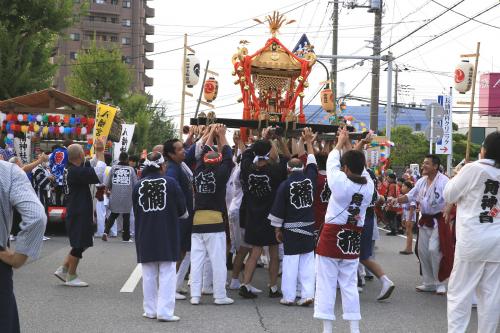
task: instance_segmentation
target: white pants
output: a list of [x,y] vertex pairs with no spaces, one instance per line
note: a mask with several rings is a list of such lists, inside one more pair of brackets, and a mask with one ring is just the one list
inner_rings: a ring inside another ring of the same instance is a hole
[[177,278],[176,276],[177,282],[176,281],[177,288],[176,286],[177,292],[181,290],[183,286],[185,278],[190,266],[190,252],[186,252],[186,254],[181,263],[177,272]]
[[300,287],[300,294],[302,299],[310,299],[314,298],[315,281],[314,264],[314,252],[312,251],[308,253],[293,255],[284,255],[283,260],[282,283],[283,300],[290,302],[294,302],[297,294],[297,280],[299,281]]
[[433,286],[441,284],[438,278],[439,266],[442,256],[440,248],[438,228],[419,227],[418,252],[423,278],[424,285],[429,286]]
[[104,234],[106,215],[106,208],[104,204],[104,201],[96,201],[95,209],[96,211],[97,231],[97,236],[102,236],[103,232]]
[[176,271],[176,262],[163,261],[163,262],[142,263],[143,292],[144,298],[143,304],[144,311],[147,315],[154,316],[161,318],[169,318],[174,315],[175,301]]
[[250,248],[250,246],[244,242],[244,229],[240,227],[239,211],[234,212],[230,212],[228,216],[229,222],[230,233],[231,243],[231,252],[234,253],[239,250],[240,247],[245,247]]
[[203,274],[202,287],[202,291],[205,290],[212,289],[213,285],[213,275],[212,266],[210,260],[208,256],[206,256],[203,265]]
[[130,217],[129,222],[130,220],[130,229],[129,227],[131,237],[133,237],[135,234],[135,217],[134,213],[133,208],[131,208]]
[[193,233],[191,237],[191,283],[190,287],[191,293],[191,297],[201,297],[202,287],[203,265],[207,256],[210,260],[213,273],[213,295],[215,299],[226,298],[226,292],[225,285],[227,276],[226,257],[226,237],[225,232],[216,232],[214,233]]
[[337,259],[316,255],[316,294],[314,306],[314,318],[325,320],[335,320],[334,310],[336,297],[337,281],[339,285],[342,299],[343,315],[344,320],[361,320],[359,297],[357,286],[357,269],[359,261],[358,259],[345,260]]
[[448,333],[461,333],[466,331],[470,319],[471,309],[471,300],[475,290],[477,294],[478,332],[483,333],[496,333],[500,315],[500,262],[485,262],[465,261],[455,258],[454,262],[454,266],[450,277],[447,296]]

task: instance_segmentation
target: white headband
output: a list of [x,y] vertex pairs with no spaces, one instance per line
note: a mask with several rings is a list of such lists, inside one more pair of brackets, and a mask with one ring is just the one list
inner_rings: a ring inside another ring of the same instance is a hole
[[288,170],[291,172],[295,172],[297,171],[302,172],[304,169],[304,167],[288,167]]
[[255,164],[260,160],[269,160],[270,153],[266,153],[268,154],[262,156],[258,155],[255,156],[253,160],[254,165]]
[[159,169],[164,162],[165,162],[163,157],[160,153],[160,158],[156,159],[157,160],[152,161],[146,158],[146,159],[144,162],[144,166],[149,167],[147,166],[152,166]]

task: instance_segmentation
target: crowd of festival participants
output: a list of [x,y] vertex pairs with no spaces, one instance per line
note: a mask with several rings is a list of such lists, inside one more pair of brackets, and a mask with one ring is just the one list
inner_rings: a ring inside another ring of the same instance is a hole
[[[184,142],[174,138],[156,147],[141,161],[122,152],[114,166],[100,139],[95,142],[95,156],[88,161],[81,146],[70,142],[57,146],[28,165],[2,151],[2,158],[10,163],[0,162],[2,207],[5,230],[12,230],[11,241],[16,240],[16,251],[9,250],[9,233],[0,230],[0,278],[11,286],[1,303],[0,326],[19,331],[19,325],[12,285],[12,268],[21,266],[28,256],[37,258],[46,224],[46,208],[50,202],[67,207],[66,227],[70,242],[68,253],[54,275],[69,287],[89,286],[77,275],[77,265],[96,236],[105,241],[117,236],[117,218],[122,217],[122,242],[135,243],[138,262],[142,264],[144,317],[164,321],[179,321],[174,312],[176,300],[188,300],[193,305],[203,304],[202,295],[209,294],[216,305],[229,305],[235,301],[227,295],[227,289],[237,290],[242,300],[268,296],[285,306],[314,306],[314,317],[323,321],[323,332],[332,333],[337,289],[340,289],[344,321],[349,321],[351,332],[358,332],[361,318],[359,294],[367,281],[375,276],[380,282],[379,302],[389,299],[396,287],[374,257],[374,245],[379,236],[379,227],[387,228],[389,237],[404,233],[400,255],[418,255],[422,280],[416,291],[448,296],[448,332],[466,332],[473,303],[477,304],[479,332],[496,332],[500,311],[500,210],[499,202],[500,164],[500,132],[492,133],[486,138],[478,161],[458,166],[449,177],[443,173],[439,157],[431,154],[424,158],[419,175],[407,170],[399,178],[390,170],[378,177],[372,172],[364,153],[372,138],[371,134],[356,142],[350,139],[347,130],[340,129],[335,143],[322,141],[307,127],[299,138],[285,140],[272,128],[266,128],[245,144],[237,131],[233,136],[233,147],[228,142],[224,125],[215,124],[208,126],[192,126]],[[254,285],[253,277],[257,267],[268,267],[269,275],[267,286]],[[22,195],[9,191],[10,187],[25,189]],[[62,152],[63,159],[54,164],[54,156]],[[25,191],[31,181],[34,191]],[[417,236],[417,245],[412,244],[414,232]],[[281,274],[281,289],[277,280]]]

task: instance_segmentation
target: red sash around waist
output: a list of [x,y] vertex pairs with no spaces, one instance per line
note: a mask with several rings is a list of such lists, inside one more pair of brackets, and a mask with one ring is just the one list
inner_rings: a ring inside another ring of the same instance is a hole
[[325,223],[321,231],[316,251],[317,254],[327,257],[339,259],[355,259],[359,258],[362,227],[355,226],[350,224],[341,225],[333,224],[327,224]]
[[437,213],[439,214],[432,215],[422,214],[419,220],[418,225],[421,226],[426,226],[430,228],[433,228],[435,224],[434,219],[436,219],[438,220],[442,218],[442,213]]

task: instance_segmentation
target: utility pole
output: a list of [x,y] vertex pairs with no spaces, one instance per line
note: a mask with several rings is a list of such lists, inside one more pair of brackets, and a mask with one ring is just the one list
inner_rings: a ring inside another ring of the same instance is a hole
[[396,121],[398,114],[399,109],[398,106],[398,76],[399,68],[397,64],[395,66],[395,75],[394,94],[394,101],[392,122],[392,127],[395,127],[396,125]]
[[[338,55],[338,29],[339,21],[338,23],[339,7],[339,0],[334,0],[333,3],[332,26],[332,55]],[[334,98],[334,99],[338,99],[337,92],[337,58],[333,58],[331,61],[331,72],[330,76],[331,80],[331,86]]]
[[[380,60],[374,59],[372,65],[372,83],[371,88],[370,123],[370,128],[376,132],[378,131],[378,118],[379,98],[380,76]],[[373,56],[378,57],[380,56],[381,46],[381,36],[382,14],[382,0],[380,0],[380,6],[377,10],[372,8],[375,14],[374,29]]]

